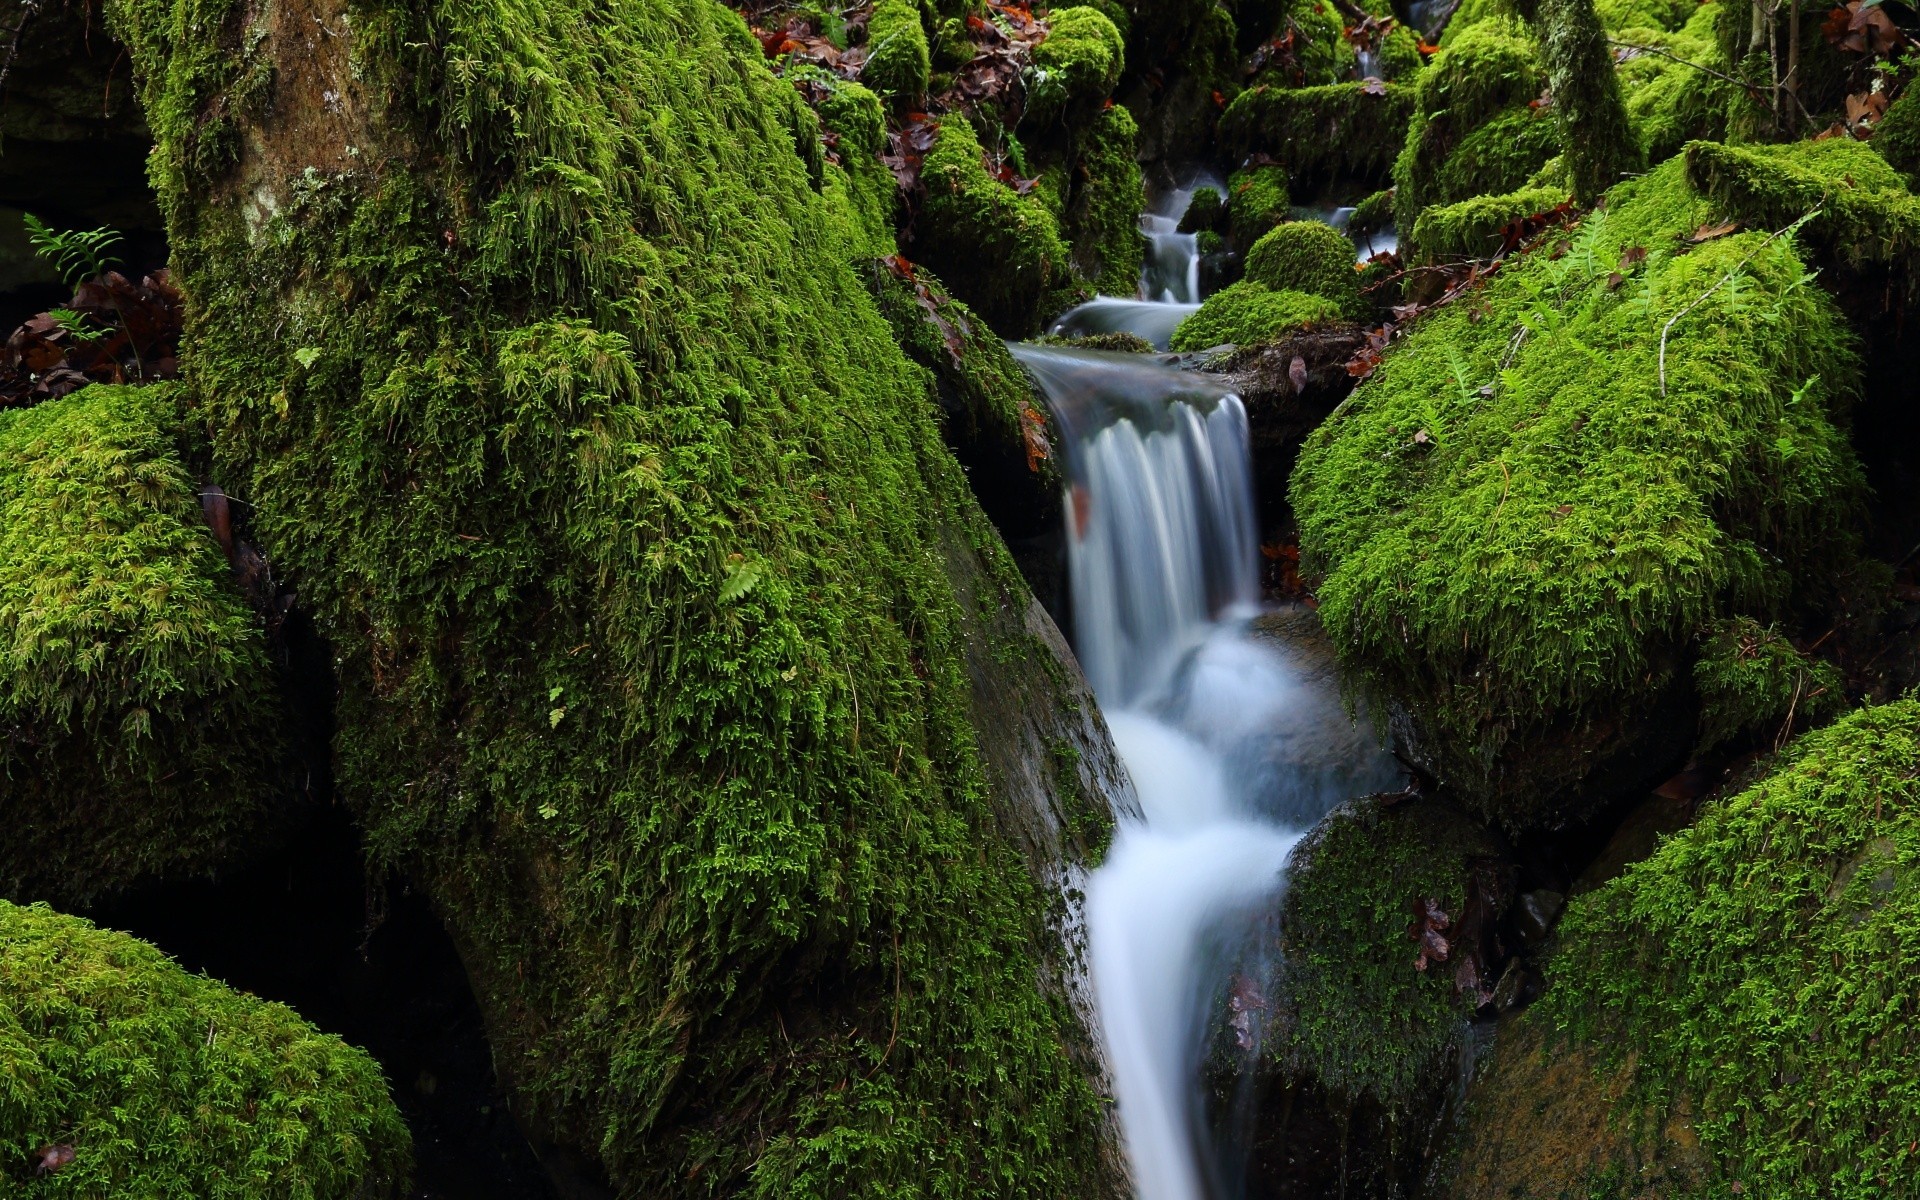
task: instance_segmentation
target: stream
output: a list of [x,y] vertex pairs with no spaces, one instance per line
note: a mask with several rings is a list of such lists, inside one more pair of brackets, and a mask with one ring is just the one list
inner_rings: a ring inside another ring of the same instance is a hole
[[[1021,344],[1010,347],[1043,390],[1066,440],[1068,544],[1075,648],[1139,795],[1143,817],[1121,821],[1104,864],[1088,879],[1085,910],[1090,979],[1136,1193],[1141,1200],[1229,1200],[1243,1193],[1234,1115],[1209,1111],[1200,1076],[1226,1024],[1243,1074],[1254,1065],[1274,968],[1273,929],[1292,848],[1327,811],[1349,797],[1395,786],[1398,777],[1386,755],[1359,749],[1336,689],[1300,667],[1286,640],[1263,630],[1247,416],[1240,399],[1205,375],[1164,367],[1148,356]],[[1065,314],[1055,331],[1131,331],[1160,346],[1200,298],[1195,239],[1174,228],[1191,192],[1176,192],[1141,222],[1151,244],[1139,300],[1101,298]]]

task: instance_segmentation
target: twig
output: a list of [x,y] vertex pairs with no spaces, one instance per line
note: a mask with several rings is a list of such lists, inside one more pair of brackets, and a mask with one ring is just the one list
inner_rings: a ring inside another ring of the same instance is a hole
[[1431,28],[1421,31],[1422,39],[1430,45],[1437,45],[1451,20],[1459,10],[1461,6],[1461,0],[1454,0],[1434,23]]
[[22,15],[13,33],[5,62],[0,65],[0,102],[4,101],[5,83],[18,54],[23,34],[28,23],[38,12],[44,0],[25,0],[22,9]]
[[1757,90],[1753,84],[1736,78],[1704,65],[1681,58],[1661,48],[1620,41],[1609,38],[1606,43],[1613,46],[1659,56],[1700,71],[1712,77],[1739,87],[1750,94]]
[[1669,319],[1662,328],[1658,356],[1658,375],[1662,397],[1667,395],[1665,365],[1668,336],[1674,324],[1695,309],[1744,268],[1776,239],[1799,228],[1819,212],[1824,205],[1824,201],[1797,220],[1771,234],[1758,246],[1696,299]]

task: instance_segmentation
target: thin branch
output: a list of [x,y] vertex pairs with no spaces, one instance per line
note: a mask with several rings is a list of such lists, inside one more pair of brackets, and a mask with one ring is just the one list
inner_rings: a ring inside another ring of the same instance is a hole
[[1739,87],[1743,90],[1752,93],[1755,89],[1751,83],[1736,78],[1707,66],[1681,58],[1659,47],[1649,46],[1621,41],[1609,38],[1606,43],[1616,47],[1659,56],[1700,71],[1712,77]]
[[44,0],[25,0],[20,19],[12,35],[8,52],[4,64],[0,64],[0,103],[4,100],[5,82],[17,57],[24,32],[29,22],[38,12]]
[[1454,0],[1433,24],[1431,28],[1421,31],[1422,39],[1431,45],[1437,45],[1451,20],[1459,10],[1461,6],[1461,0]]
[[1661,395],[1667,396],[1665,365],[1668,336],[1674,324],[1702,304],[1721,287],[1741,271],[1775,240],[1801,227],[1816,215],[1824,205],[1824,201],[1797,220],[1769,235],[1744,258],[1698,297],[1668,320],[1662,328],[1658,357],[1658,373]]

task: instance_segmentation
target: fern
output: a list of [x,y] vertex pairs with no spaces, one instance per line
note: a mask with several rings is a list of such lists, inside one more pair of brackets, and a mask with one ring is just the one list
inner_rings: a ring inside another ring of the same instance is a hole
[[48,311],[47,316],[51,318],[61,330],[77,343],[88,343],[94,341],[105,335],[109,331],[89,325],[87,315],[68,308],[57,308]]
[[22,218],[31,243],[38,255],[52,263],[66,285],[71,287],[102,273],[123,260],[106,252],[122,241],[122,234],[105,226],[89,231],[56,231],[34,215],[27,212]]

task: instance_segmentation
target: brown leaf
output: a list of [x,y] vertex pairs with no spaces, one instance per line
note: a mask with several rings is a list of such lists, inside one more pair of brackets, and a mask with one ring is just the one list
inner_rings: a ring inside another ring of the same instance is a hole
[[1623,270],[1632,268],[1644,262],[1648,254],[1644,247],[1634,246],[1622,251],[1620,259],[1620,265]]
[[1308,384],[1308,374],[1305,361],[1302,356],[1296,355],[1290,361],[1288,369],[1289,379],[1296,394],[1303,394]]
[[1413,921],[1409,924],[1408,934],[1420,948],[1415,963],[1416,970],[1424,971],[1430,962],[1446,962],[1451,950],[1448,940],[1443,934],[1450,924],[1450,917],[1439,906],[1437,901],[1430,899],[1417,899],[1412,902]]
[[73,1145],[66,1143],[54,1143],[42,1147],[34,1152],[35,1166],[35,1174],[42,1176],[52,1175],[72,1164],[76,1157],[76,1150]]
[[1363,81],[1362,94],[1376,96],[1383,96],[1387,94],[1386,84],[1381,79],[1370,76]]
[[1609,290],[1616,290],[1625,282],[1625,277],[1620,273],[1616,271],[1609,274],[1606,281],[1607,286]]
[[1736,219],[1715,224],[1711,223],[1703,224],[1688,238],[1688,245],[1697,245],[1726,236],[1740,229],[1740,224]]

